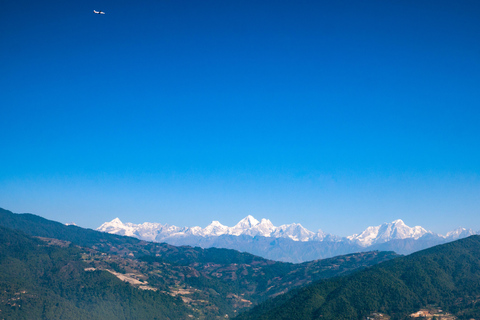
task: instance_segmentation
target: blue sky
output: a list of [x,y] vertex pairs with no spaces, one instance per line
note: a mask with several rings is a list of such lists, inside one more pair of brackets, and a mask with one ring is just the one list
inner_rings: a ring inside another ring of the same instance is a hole
[[[32,212],[54,220],[94,228],[114,218],[137,223],[146,221],[204,227],[213,219],[230,226],[248,214],[268,218],[276,225],[298,221],[307,228],[342,235],[360,232],[366,227],[401,218],[409,225],[419,225],[440,233],[462,226],[480,230],[480,40],[480,1],[341,1],[178,1],[60,1],[4,0],[0,2],[0,166],[0,206],[15,212]],[[106,11],[106,15],[94,15],[93,9]]]

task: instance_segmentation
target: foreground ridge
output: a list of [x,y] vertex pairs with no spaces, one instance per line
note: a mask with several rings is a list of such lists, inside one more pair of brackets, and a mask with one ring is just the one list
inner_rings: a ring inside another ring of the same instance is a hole
[[406,256],[385,262],[345,277],[334,278],[313,284],[266,302],[239,316],[239,320],[270,320],[322,319],[326,320],[349,319],[411,319],[421,316],[421,319],[480,319],[480,311],[478,304],[480,293],[480,236],[476,235],[467,238],[441,245]]

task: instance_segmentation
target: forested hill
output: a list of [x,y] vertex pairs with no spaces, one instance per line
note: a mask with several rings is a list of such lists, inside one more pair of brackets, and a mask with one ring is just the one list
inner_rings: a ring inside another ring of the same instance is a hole
[[49,245],[44,241],[30,237],[21,232],[0,227],[0,319],[117,319],[184,319],[188,317],[188,310],[181,299],[172,297],[166,294],[149,290],[139,290],[125,283],[106,271],[86,271],[87,265],[81,258],[81,250],[73,246],[62,247]]
[[239,316],[238,320],[323,319],[364,319],[374,313],[386,314],[393,319],[402,319],[424,307],[435,306],[453,314],[462,319],[480,318],[480,235],[471,237],[421,251],[410,255],[385,262],[348,276],[322,281],[262,304]]

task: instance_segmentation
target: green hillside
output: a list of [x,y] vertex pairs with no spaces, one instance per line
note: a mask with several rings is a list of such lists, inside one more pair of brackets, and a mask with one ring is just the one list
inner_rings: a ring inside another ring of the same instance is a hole
[[5,319],[180,319],[188,317],[188,311],[180,299],[161,293],[148,290],[139,290],[121,281],[111,274],[105,271],[85,271],[86,265],[81,258],[81,251],[73,246],[60,247],[52,246],[41,240],[29,237],[20,232],[0,227],[0,318]]
[[187,247],[177,247],[162,243],[152,243],[132,238],[104,233],[72,226],[68,226],[30,214],[15,214],[6,210],[0,210],[0,225],[20,230],[32,236],[41,237],[53,246],[75,247],[81,256],[81,260],[87,267],[97,270],[108,270],[119,277],[128,276],[131,281],[130,287],[136,288],[146,286],[182,299],[190,314],[197,319],[219,319],[233,316],[263,301],[287,292],[293,288],[303,286],[320,279],[349,274],[363,268],[397,257],[393,252],[367,252],[296,264],[271,261],[249,254],[227,249],[207,249]]
[[468,238],[435,247],[403,257],[382,263],[349,276],[321,281],[260,305],[239,316],[240,320],[297,319],[364,319],[374,313],[386,314],[393,319],[402,319],[424,307],[436,306],[462,319],[480,318],[480,236],[472,236]]

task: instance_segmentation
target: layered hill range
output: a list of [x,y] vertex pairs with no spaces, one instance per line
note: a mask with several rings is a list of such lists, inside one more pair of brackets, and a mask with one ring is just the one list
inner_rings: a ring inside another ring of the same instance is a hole
[[227,249],[190,247],[186,246],[177,247],[164,243],[149,242],[130,237],[116,235],[59,223],[31,214],[16,214],[0,208],[0,319],[47,319],[51,320],[72,319],[103,319],[107,320],[148,319],[168,320],[177,319],[189,319],[208,320],[231,318],[259,303],[317,281],[349,274],[398,257],[394,252],[364,252],[297,264],[273,261],[249,254]]
[[278,226],[274,226],[270,220],[264,218],[260,221],[249,215],[232,227],[224,226],[218,221],[214,221],[205,228],[197,227],[179,227],[172,225],[146,222],[141,224],[124,223],[117,218],[102,225],[96,230],[119,235],[131,236],[143,240],[167,243],[173,245],[187,245],[205,248],[211,247],[232,249],[250,253],[274,260],[290,262],[300,262],[331,257],[339,255],[372,250],[393,251],[403,254],[407,254],[436,245],[467,237],[479,233],[471,229],[459,228],[444,235],[434,233],[419,226],[409,227],[400,219],[391,222],[369,227],[361,233],[346,237],[341,237],[325,233],[320,230],[313,232],[296,223]]

